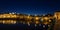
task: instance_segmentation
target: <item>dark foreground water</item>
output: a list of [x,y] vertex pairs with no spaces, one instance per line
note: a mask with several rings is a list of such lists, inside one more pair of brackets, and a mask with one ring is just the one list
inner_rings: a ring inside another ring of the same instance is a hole
[[13,25],[9,24],[11,25],[4,24],[0,24],[0,29],[3,30],[47,30],[48,29],[47,25],[44,29],[43,26],[44,25],[38,26],[38,24],[35,28],[34,24],[32,24],[29,26],[26,24],[15,24]]

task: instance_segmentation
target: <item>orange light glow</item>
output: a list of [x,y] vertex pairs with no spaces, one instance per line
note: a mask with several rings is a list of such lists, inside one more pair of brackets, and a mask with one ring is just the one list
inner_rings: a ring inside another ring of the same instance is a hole
[[49,20],[49,18],[48,17],[44,17],[45,20]]
[[36,21],[36,25],[37,24],[40,22]]
[[39,17],[37,17],[34,19],[39,20]]
[[15,24],[17,22],[14,20],[0,20],[1,22],[0,23],[7,24]]

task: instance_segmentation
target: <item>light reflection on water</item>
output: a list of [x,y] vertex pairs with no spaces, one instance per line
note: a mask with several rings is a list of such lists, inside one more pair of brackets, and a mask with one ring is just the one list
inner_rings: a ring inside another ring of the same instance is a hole
[[39,26],[37,25],[35,28],[35,24],[31,24],[29,27],[27,24],[23,24],[22,23],[18,24],[9,24],[11,25],[5,24],[0,24],[0,27],[4,28],[8,28],[13,29],[11,28],[15,29],[13,28],[23,29],[21,28],[26,29],[39,29],[43,30],[43,28],[44,30],[43,25]]

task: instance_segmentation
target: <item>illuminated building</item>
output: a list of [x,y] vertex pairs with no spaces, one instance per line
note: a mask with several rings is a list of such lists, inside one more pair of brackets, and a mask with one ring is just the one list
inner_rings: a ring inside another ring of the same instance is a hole
[[60,11],[56,11],[54,14],[54,17],[59,20],[60,20]]
[[34,25],[36,28],[39,24],[40,27],[42,24],[44,29],[46,24],[47,25],[48,25],[49,28],[53,23],[51,22],[54,21],[54,18],[59,19],[60,19],[60,12],[55,12],[54,15],[48,14],[45,15],[45,14],[38,16],[40,15],[33,15],[27,14],[29,15],[23,14],[21,14],[17,13],[19,14],[13,13],[8,13],[0,14],[0,24],[20,24],[18,23],[27,24],[29,27],[31,24],[35,24]]
[[[24,22],[24,20],[26,24],[27,22],[31,23],[33,21],[34,22],[37,24],[41,23],[38,21],[45,21],[43,20],[48,21],[49,20],[50,23],[51,21],[49,19],[53,18],[53,16],[48,15],[50,14],[45,15],[45,13],[43,16],[39,16],[37,15],[31,16],[30,14],[26,15],[24,14],[20,14],[10,13],[6,13],[4,14],[0,14],[0,18],[2,21],[2,19],[5,20],[5,21],[3,21],[3,24],[6,20],[10,20],[20,21]],[[56,15],[54,15],[55,18]],[[56,14],[58,13],[54,13]],[[42,18],[42,19],[41,20],[41,18]],[[33,19],[34,20],[32,20],[32,19]]]

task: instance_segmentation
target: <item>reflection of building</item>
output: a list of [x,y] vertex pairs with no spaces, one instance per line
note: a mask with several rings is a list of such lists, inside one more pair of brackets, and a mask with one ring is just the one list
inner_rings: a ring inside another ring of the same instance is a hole
[[16,24],[16,20],[0,20],[1,23],[6,24]]

